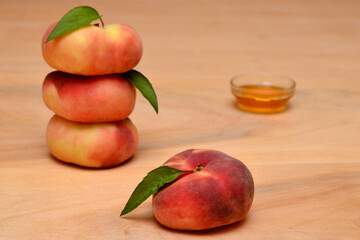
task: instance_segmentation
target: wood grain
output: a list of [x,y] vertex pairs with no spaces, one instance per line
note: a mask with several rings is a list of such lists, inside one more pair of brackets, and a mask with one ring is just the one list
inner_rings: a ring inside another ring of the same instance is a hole
[[[256,1],[213,0],[185,1],[145,0],[127,1],[88,1],[88,5],[95,7],[103,16],[105,23],[127,23],[139,31],[144,43],[144,55],[137,69],[149,77],[158,95],[160,111],[157,116],[150,105],[138,94],[136,108],[130,117],[138,129],[140,137],[139,147],[134,157],[117,168],[94,170],[61,163],[49,155],[45,142],[45,128],[52,114],[44,105],[41,98],[41,85],[46,74],[53,70],[42,59],[40,45],[42,34],[49,24],[57,20],[68,10],[84,3],[80,1],[66,1],[14,0],[0,3],[0,235],[0,239],[271,239],[338,239],[355,240],[360,238],[360,31],[360,2],[355,0],[329,1],[262,0]],[[159,225],[153,217],[150,199],[126,217],[120,218],[120,213],[132,191],[145,174],[179,152],[189,148],[217,149],[242,160],[253,173],[256,189],[253,207],[245,220],[229,226],[201,232],[185,232],[169,230]],[[246,113],[238,109],[230,92],[229,79],[239,73],[263,73],[288,75],[297,81],[297,90],[288,110],[279,114],[267,115]]]

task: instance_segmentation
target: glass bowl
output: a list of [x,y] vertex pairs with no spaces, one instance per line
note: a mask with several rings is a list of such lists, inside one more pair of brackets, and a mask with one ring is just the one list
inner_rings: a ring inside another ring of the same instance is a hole
[[232,94],[236,97],[239,108],[245,111],[259,113],[274,113],[283,111],[286,107],[289,100],[294,94],[296,85],[295,81],[288,77],[284,76],[256,75],[238,75],[230,80]]

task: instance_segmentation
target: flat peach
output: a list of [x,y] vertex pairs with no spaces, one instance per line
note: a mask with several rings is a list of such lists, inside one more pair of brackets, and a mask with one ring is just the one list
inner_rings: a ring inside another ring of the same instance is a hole
[[126,72],[134,68],[139,62],[142,56],[142,42],[139,36],[134,29],[127,25],[121,24],[114,24],[108,25],[103,28],[92,25],[88,25],[54,39],[46,43],[46,40],[57,23],[52,23],[45,32],[42,41],[42,53],[45,60],[50,66],[58,70],[69,73],[74,74],[90,76],[97,75],[101,75]]
[[164,165],[187,171],[197,170],[195,172],[182,174],[178,179],[162,188],[158,193],[153,196],[153,209],[155,217],[159,223],[167,227],[180,230],[200,230],[213,228],[233,223],[242,220],[247,214],[251,207],[254,195],[254,184],[252,176],[247,167],[240,161],[224,153],[213,150],[195,150],[191,149],[176,155],[168,160]]
[[69,121],[54,114],[48,125],[46,133],[46,140],[49,151],[55,157],[61,161],[76,164],[82,166],[97,168],[110,167],[115,166],[127,160],[134,154],[138,144],[138,136],[136,128],[128,118],[120,121],[107,123],[81,123]]
[[105,122],[118,121],[127,118],[133,110],[135,105],[136,95],[135,87],[124,77],[120,74],[115,74],[100,76],[93,76],[89,77],[64,73],[59,71],[55,71],[47,75],[43,84],[42,91],[44,103],[56,114],[62,117],[72,121],[93,123],[98,122]]

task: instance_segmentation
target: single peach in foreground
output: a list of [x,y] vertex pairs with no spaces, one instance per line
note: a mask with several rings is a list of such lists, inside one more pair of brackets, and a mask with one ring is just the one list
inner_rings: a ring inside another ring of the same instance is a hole
[[46,133],[46,140],[48,148],[51,154],[58,159],[64,162],[73,163],[81,166],[97,168],[110,167],[115,166],[127,160],[134,154],[138,144],[138,136],[136,128],[129,118],[117,122],[101,123],[81,123],[69,121],[54,114],[48,125]]
[[70,74],[58,71],[48,73],[43,83],[42,90],[43,100],[47,107],[52,110],[55,114],[72,121],[93,123],[96,122],[105,122],[118,121],[127,118],[133,110],[135,105],[136,95],[136,91],[134,85],[128,81],[125,77],[120,74],[115,74],[99,76],[83,76]]
[[101,75],[126,72],[134,68],[139,62],[142,56],[143,46],[139,35],[130,26],[122,24],[112,24],[102,27],[95,26],[90,24],[86,26],[65,34],[46,43],[47,38],[56,25],[56,21],[48,27],[44,34],[42,41],[42,55],[46,62],[52,67],[58,70],[69,73],[88,76],[95,75]]
[[237,222],[245,218],[251,207],[254,195],[254,184],[252,176],[247,167],[240,161],[224,153],[213,150],[195,150],[191,149],[180,153],[169,159],[164,165],[186,171],[191,171],[197,169],[193,172],[183,174],[173,182],[162,187],[153,197],[153,209],[155,217],[159,223],[167,227],[180,230],[199,230],[208,229]]

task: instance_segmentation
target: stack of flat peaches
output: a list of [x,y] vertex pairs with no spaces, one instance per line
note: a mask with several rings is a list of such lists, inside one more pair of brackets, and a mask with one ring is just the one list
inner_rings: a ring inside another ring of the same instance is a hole
[[46,133],[47,145],[52,155],[62,161],[95,168],[115,166],[128,159],[133,155],[138,144],[138,138],[137,129],[128,117],[135,107],[136,91],[134,86],[123,73],[127,72],[138,64],[142,56],[142,42],[139,36],[131,27],[121,24],[114,24],[103,27],[89,24],[85,26],[47,41],[50,34],[58,23],[53,23],[45,32],[42,42],[42,53],[45,60],[50,66],[58,70],[50,73],[46,76],[42,89],[43,99],[48,108],[55,113],[48,125]]

